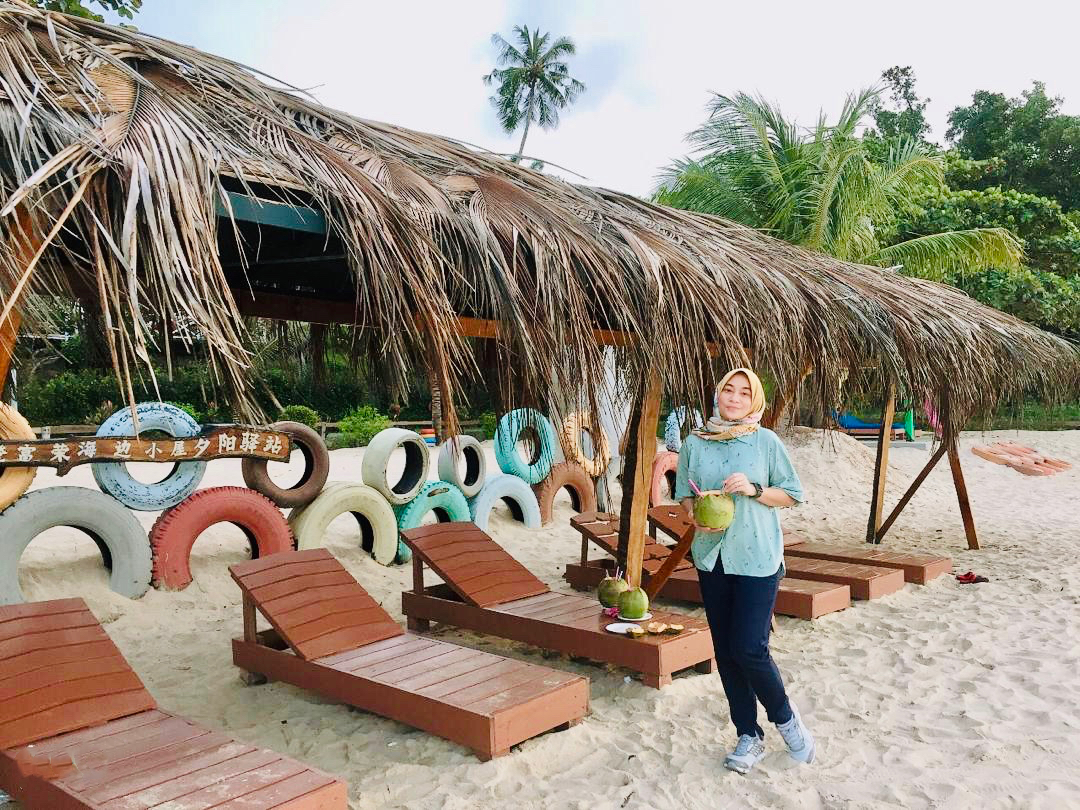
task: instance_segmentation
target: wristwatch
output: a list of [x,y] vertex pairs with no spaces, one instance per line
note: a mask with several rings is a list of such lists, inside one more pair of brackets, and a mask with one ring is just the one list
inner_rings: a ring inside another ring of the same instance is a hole
[[760,497],[763,493],[763,487],[757,483],[751,482],[751,484],[755,490],[754,494],[749,496],[750,497],[756,499]]

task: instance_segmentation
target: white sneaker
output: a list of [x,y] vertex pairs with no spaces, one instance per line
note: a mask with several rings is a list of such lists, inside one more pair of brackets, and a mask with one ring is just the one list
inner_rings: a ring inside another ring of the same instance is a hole
[[803,722],[796,707],[792,704],[792,718],[788,722],[776,725],[787,746],[790,756],[799,763],[809,764],[813,762],[815,754],[815,740]]
[[740,736],[735,749],[724,759],[724,768],[746,775],[765,755],[765,748],[763,740],[759,737],[744,734]]

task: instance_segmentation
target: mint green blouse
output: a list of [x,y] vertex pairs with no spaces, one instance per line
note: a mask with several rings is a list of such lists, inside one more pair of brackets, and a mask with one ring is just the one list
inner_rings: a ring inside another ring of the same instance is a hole
[[[694,496],[689,484],[689,478],[703,491],[721,489],[725,478],[740,471],[753,483],[785,490],[798,504],[805,500],[801,482],[780,439],[771,430],[760,428],[752,433],[722,441],[707,440],[691,434],[680,449],[674,496],[678,500]],[[783,559],[783,542],[778,509],[766,506],[747,496],[735,495],[735,512],[732,524],[723,532],[698,531],[691,548],[694,563],[699,570],[713,571],[719,556],[722,560],[724,573],[748,576],[772,576],[778,569]]]

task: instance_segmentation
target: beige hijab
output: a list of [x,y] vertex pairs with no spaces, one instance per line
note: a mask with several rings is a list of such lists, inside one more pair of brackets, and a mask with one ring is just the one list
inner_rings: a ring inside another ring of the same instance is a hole
[[[694,431],[695,435],[708,440],[721,441],[730,439],[756,431],[766,408],[766,403],[763,385],[757,375],[750,368],[737,368],[728,372],[720,381],[715,389],[714,402],[715,411],[703,429]],[[728,382],[737,374],[743,374],[748,379],[751,390],[751,409],[747,416],[738,420],[726,420],[720,414],[716,406],[720,393]]]

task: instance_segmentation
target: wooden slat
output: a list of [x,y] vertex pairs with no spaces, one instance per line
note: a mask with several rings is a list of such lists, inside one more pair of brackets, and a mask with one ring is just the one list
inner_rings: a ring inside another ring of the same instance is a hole
[[[254,560],[229,567],[233,578],[288,645],[303,659],[313,660],[404,634],[403,630],[348,573],[325,548],[274,555],[264,560]],[[348,612],[329,613],[312,621],[309,613],[297,608],[319,604],[348,605]],[[282,595],[281,590],[268,590],[287,582],[288,595]],[[306,585],[316,582],[325,582],[329,575],[336,585]],[[264,594],[270,594],[272,598],[262,599]]]
[[[5,636],[0,645],[0,691],[7,698],[0,701],[0,749],[45,739],[66,732],[154,708],[156,703],[81,599],[69,599],[37,604],[0,607],[0,632]],[[85,665],[82,672],[68,664],[82,661]]]
[[896,569],[862,564],[840,562],[802,557],[791,557],[784,560],[788,576],[797,579],[830,582],[850,586],[852,598],[865,600],[883,596],[895,592],[903,587],[904,581],[903,572]]
[[785,555],[789,558],[801,557],[871,565],[904,570],[905,581],[920,584],[924,584],[937,576],[952,569],[952,563],[949,557],[938,555],[903,553],[887,551],[877,547],[872,548],[856,547],[827,543],[805,542],[799,545],[785,550]]
[[[401,534],[408,546],[467,603],[482,607],[495,605],[549,592],[548,587],[512,557],[488,535],[473,524],[461,523],[447,523],[434,527],[425,527],[421,530],[405,530]],[[442,526],[449,527],[445,534],[436,530]]]

